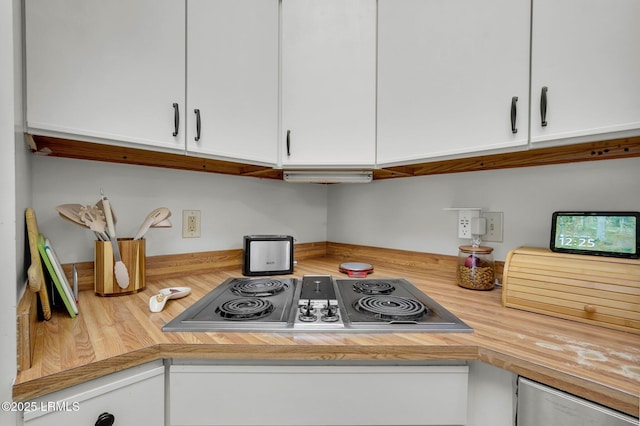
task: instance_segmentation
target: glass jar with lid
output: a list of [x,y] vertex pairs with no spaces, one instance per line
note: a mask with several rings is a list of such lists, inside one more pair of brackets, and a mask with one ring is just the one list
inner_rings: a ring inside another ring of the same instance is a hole
[[458,285],[465,288],[476,290],[490,290],[494,288],[495,278],[495,265],[492,253],[493,248],[484,246],[460,246],[458,255],[456,276]]

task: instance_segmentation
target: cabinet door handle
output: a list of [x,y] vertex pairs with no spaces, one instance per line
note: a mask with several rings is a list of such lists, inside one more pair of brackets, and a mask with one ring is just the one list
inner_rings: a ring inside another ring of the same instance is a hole
[[199,141],[200,140],[201,132],[201,120],[200,111],[199,109],[195,109],[194,112],[196,115],[196,132],[195,141]]
[[516,127],[517,109],[517,104],[518,98],[517,96],[513,96],[511,102],[511,116],[510,114],[511,121],[511,129],[514,134],[518,131]]
[[106,412],[99,415],[96,421],[95,426],[112,426],[115,421],[115,416],[111,414]]
[[546,117],[547,111],[547,94],[548,88],[547,86],[543,86],[542,88],[540,104],[541,120],[541,125],[544,127],[548,126],[547,125]]
[[291,145],[290,135],[291,131],[289,130],[287,130],[286,138],[286,142],[287,156],[290,156],[291,154],[291,149],[290,151]]
[[174,115],[174,130],[173,135],[174,137],[178,135],[180,118],[179,117],[179,107],[178,103],[173,103]]

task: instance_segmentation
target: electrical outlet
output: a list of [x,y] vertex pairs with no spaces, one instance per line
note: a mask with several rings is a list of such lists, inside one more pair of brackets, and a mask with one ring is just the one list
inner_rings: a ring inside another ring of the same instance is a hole
[[483,212],[482,216],[486,219],[486,231],[482,239],[483,241],[492,242],[503,242],[503,212]]
[[199,238],[201,235],[201,212],[198,210],[183,210],[182,233],[183,238]]
[[458,237],[461,238],[472,239],[471,226],[471,219],[480,216],[480,210],[458,210]]

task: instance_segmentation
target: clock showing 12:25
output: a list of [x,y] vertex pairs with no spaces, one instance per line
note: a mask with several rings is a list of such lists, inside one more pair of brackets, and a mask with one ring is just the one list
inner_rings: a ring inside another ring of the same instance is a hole
[[586,236],[575,236],[562,234],[557,237],[557,246],[566,247],[590,248],[594,248],[596,244],[596,239],[592,237]]

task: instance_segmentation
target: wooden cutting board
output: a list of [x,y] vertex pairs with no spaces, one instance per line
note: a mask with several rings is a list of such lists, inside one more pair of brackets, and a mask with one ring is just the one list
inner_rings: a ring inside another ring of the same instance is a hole
[[37,293],[27,289],[24,293],[16,309],[17,339],[17,370],[22,371],[31,368],[33,359],[36,340],[36,325],[38,321],[37,308]]
[[27,208],[25,212],[26,223],[31,262],[27,272],[28,278],[28,286],[16,309],[17,349],[17,370],[21,371],[31,367],[35,342],[35,326],[38,319],[38,298],[40,299],[44,320],[51,319],[51,312],[47,288],[44,277],[40,255],[37,246],[39,231],[35,211],[31,208]]
[[26,208],[25,215],[31,259],[31,264],[27,271],[29,286],[30,289],[38,294],[42,307],[43,315],[45,320],[49,320],[51,316],[49,297],[42,267],[42,263],[38,249],[38,244],[39,230],[35,211],[31,208]]

